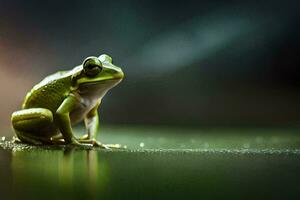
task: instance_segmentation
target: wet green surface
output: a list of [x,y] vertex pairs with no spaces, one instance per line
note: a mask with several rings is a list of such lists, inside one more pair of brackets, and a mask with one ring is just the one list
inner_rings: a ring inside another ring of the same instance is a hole
[[213,198],[224,199],[299,199],[300,173],[300,135],[297,130],[291,129],[184,129],[161,127],[157,128],[141,127],[113,127],[103,129],[103,133],[100,137],[104,143],[120,143],[127,146],[127,149],[112,151],[96,149],[81,149],[62,146],[50,147],[52,146],[37,147],[20,144],[13,144],[7,141],[1,142],[0,159],[0,171],[1,175],[0,188],[2,199],[142,199],[209,199]]

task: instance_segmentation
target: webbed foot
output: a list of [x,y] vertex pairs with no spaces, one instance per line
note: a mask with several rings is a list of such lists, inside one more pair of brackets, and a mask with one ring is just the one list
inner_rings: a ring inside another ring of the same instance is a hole
[[79,139],[78,141],[81,143],[86,144],[90,144],[94,146],[95,147],[97,147],[105,149],[115,149],[119,148],[117,149],[121,148],[121,145],[119,144],[103,144],[100,142],[94,139]]

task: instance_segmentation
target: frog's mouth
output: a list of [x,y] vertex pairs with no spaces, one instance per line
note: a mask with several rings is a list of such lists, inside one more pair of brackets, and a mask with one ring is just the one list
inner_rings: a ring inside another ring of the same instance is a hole
[[121,82],[123,80],[121,79],[108,79],[106,80],[97,81],[87,82],[82,83],[80,84],[79,82],[79,85],[91,85],[89,86],[96,85],[94,86],[99,85],[104,85],[117,84]]
[[94,79],[90,79],[85,77],[78,80],[77,83],[79,85],[98,85],[110,83],[118,83],[122,81],[123,77],[124,76],[118,76],[120,77],[114,76],[112,77],[108,77],[102,78],[102,77]]
[[107,91],[119,84],[122,80],[123,79],[106,79],[108,80],[95,81],[89,82],[85,82],[81,84],[78,85],[78,89],[80,92],[81,93],[95,93],[95,94],[99,93],[99,94],[104,92],[102,91]]
[[107,80],[95,82],[86,82],[78,85],[78,89],[79,94],[83,95],[84,94],[90,96],[97,96],[97,98],[103,97],[106,93],[109,90],[117,85],[122,79],[109,79],[111,80]]

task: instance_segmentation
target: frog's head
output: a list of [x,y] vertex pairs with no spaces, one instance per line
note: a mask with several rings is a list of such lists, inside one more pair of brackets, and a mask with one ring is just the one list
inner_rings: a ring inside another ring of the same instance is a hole
[[108,90],[116,85],[124,78],[124,74],[121,68],[116,66],[112,62],[112,58],[104,53],[102,56],[96,57],[92,56],[88,57],[84,60],[82,65],[74,68],[74,73],[72,77],[73,85],[78,88],[83,92],[100,89],[101,90]]

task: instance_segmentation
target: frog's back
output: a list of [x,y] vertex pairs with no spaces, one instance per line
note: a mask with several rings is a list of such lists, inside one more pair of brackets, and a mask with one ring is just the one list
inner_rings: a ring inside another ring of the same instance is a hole
[[59,106],[60,106],[66,95],[68,95],[70,91],[71,83],[71,76],[67,74],[70,71],[61,71],[49,76],[44,79],[39,83],[32,88],[30,92],[28,92],[26,96],[22,107],[23,109],[30,108],[46,108],[52,111],[53,112],[55,112]]

